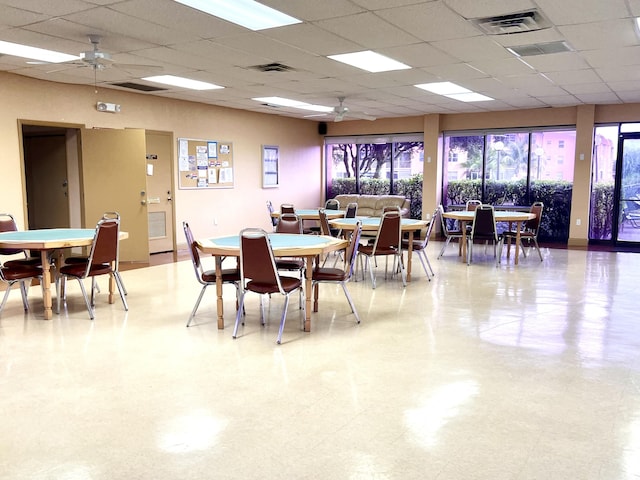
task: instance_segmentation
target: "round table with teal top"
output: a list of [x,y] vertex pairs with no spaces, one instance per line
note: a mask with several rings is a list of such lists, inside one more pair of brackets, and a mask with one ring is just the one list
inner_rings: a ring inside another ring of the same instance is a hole
[[[311,312],[312,268],[315,257],[328,254],[333,251],[345,249],[348,245],[348,241],[328,236],[319,235],[287,234],[269,233],[268,237],[275,257],[303,257],[306,263],[305,276],[305,331],[311,331]],[[240,257],[240,235],[229,236],[207,239],[201,239],[196,241],[199,250],[205,253],[213,255],[216,260],[216,283],[218,326],[219,330],[224,328],[224,317],[222,291],[222,258],[229,256]]]
[[[59,264],[62,264],[62,249],[74,247],[84,247],[92,244],[96,231],[95,229],[55,228],[51,229],[40,229],[6,232],[0,233],[0,248],[36,250],[41,252],[41,260],[43,271],[44,318],[48,320],[52,318],[52,300],[50,288],[51,282],[49,257],[52,250],[59,250]],[[113,303],[113,284],[111,279],[109,285],[109,303]],[[120,240],[128,238],[128,233],[121,231],[119,236]]]
[[[357,221],[362,222],[362,231],[378,231],[382,217],[357,217],[355,218],[341,218],[328,221],[332,227],[338,228],[344,231],[354,231]],[[401,218],[401,231],[409,233],[407,268],[407,281],[411,281],[411,267],[413,239],[415,230],[420,230],[428,225],[428,221],[422,220]]]

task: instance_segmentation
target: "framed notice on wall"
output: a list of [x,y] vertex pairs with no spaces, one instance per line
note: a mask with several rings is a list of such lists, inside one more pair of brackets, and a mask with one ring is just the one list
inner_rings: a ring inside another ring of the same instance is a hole
[[271,188],[279,186],[279,151],[278,146],[262,145],[262,160],[263,188]]
[[234,181],[233,147],[231,142],[198,139],[178,138],[178,153],[179,189],[233,188]]

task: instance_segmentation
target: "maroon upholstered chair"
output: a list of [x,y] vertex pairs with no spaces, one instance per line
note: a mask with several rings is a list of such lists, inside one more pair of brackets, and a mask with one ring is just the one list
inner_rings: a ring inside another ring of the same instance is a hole
[[[366,245],[359,245],[358,252],[362,262],[362,257],[366,257],[366,265],[363,271],[363,280],[364,278],[364,270],[369,269],[372,282],[372,288],[376,289],[376,280],[373,268],[370,268],[370,260],[377,256],[394,257],[394,266],[396,261],[401,271],[403,286],[406,286],[406,272],[402,260],[402,253],[401,244],[402,240],[401,229],[401,218],[399,210],[395,210],[384,213],[381,219],[380,226],[374,241]],[[385,274],[387,270],[385,267]]]
[[[534,202],[530,208],[530,213],[536,214],[536,218],[524,222],[523,228],[520,233],[520,242],[527,241],[529,245],[529,247],[532,241],[539,255],[541,261],[544,261],[537,240],[538,233],[540,228],[542,212],[544,206],[542,202]],[[517,238],[517,232],[513,230],[509,230],[502,233],[505,242],[510,246],[511,240]],[[526,257],[526,252],[524,248],[522,248],[523,255]]]
[[[23,258],[15,258],[4,262],[3,267],[8,268],[30,266],[41,266],[41,259],[40,255],[31,255],[26,250],[20,249],[2,248],[4,249],[0,249],[0,255],[16,255],[21,254]],[[8,213],[0,213],[0,232],[7,232],[18,231],[17,225],[13,216]]]
[[[119,262],[119,242],[120,222],[118,218],[103,218],[97,224],[94,238],[86,261],[62,265],[59,270],[61,286],[58,290],[57,301],[57,309],[59,314],[61,301],[61,292],[65,291],[66,280],[69,278],[78,280],[91,320],[95,317],[94,309],[95,305],[95,277],[102,275],[108,275],[112,277],[118,289],[124,307],[128,312],[128,305],[125,298],[124,289],[118,268]],[[91,299],[89,300],[83,281],[87,278],[92,278]]]
[[25,312],[29,309],[27,297],[28,285],[32,279],[42,277],[43,273],[42,269],[36,265],[16,265],[9,267],[0,263],[0,279],[8,284],[1,304],[0,305],[0,315],[7,301],[10,292],[13,285],[19,283],[24,308]]
[[260,295],[261,323],[265,325],[265,315],[263,301],[264,295],[279,294],[284,295],[284,304],[276,343],[281,344],[282,335],[285,324],[290,295],[297,290],[303,291],[302,279],[282,275],[278,273],[270,241],[265,231],[261,229],[250,228],[240,231],[240,268],[241,276],[240,299],[232,338],[237,338],[238,329],[240,324],[245,299],[247,292],[253,292]]
[[494,249],[494,257],[496,257],[496,267],[500,260],[500,256],[497,253],[499,247],[500,255],[502,250],[502,236],[498,234],[496,226],[495,215],[492,205],[478,205],[474,212],[474,217],[470,233],[467,237],[467,264],[470,265],[473,257],[473,244],[479,241],[487,243],[492,242]]
[[346,260],[343,268],[329,268],[316,266],[312,274],[312,283],[314,291],[314,302],[313,311],[318,312],[318,285],[321,283],[336,283],[340,284],[346,297],[352,311],[355,316],[358,324],[360,322],[360,318],[346,286],[354,273],[358,251],[358,247],[362,230],[361,222],[358,221],[351,237],[350,242],[346,250]]
[[[442,233],[445,237],[445,242],[437,258],[439,259],[444,253],[447,247],[452,240],[457,239],[460,243],[463,236],[463,231],[459,228],[449,228],[449,225],[443,215],[444,213],[444,207],[440,204],[438,208],[441,223]],[[461,246],[459,244],[459,249]]]
[[[426,253],[427,246],[438,217],[440,213],[440,209],[438,206],[435,210],[432,216],[424,238],[425,239],[416,239],[415,236],[411,245],[412,247],[412,251],[417,254],[418,258],[419,258],[428,280],[430,281],[432,276],[434,276],[434,272]],[[408,239],[402,239],[402,250],[408,250],[410,244]]]
[[[275,230],[276,233],[303,234],[302,220],[295,213],[282,213]],[[298,257],[281,257],[276,259],[276,265],[278,270],[291,271],[297,271],[301,279],[303,274],[305,263],[303,259]]]
[[[200,293],[188,319],[186,326],[189,327],[197,311],[206,289],[210,286],[215,285],[217,277],[215,269],[211,270],[204,270],[200,257],[198,249],[191,230],[187,222],[183,222],[183,228],[192,263],[197,280],[202,286]],[[236,268],[222,269],[222,282],[233,284],[236,289],[236,295],[237,299],[236,308],[239,303],[239,293],[240,273],[239,268]]]

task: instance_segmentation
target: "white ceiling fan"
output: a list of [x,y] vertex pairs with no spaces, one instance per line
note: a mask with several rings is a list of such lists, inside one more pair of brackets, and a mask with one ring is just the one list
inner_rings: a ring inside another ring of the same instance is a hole
[[161,70],[162,67],[154,65],[128,64],[122,64],[113,62],[111,54],[105,51],[100,49],[101,36],[96,34],[90,34],[88,37],[93,49],[78,53],[81,59],[57,64],[60,68],[48,71],[47,73],[53,73],[70,68],[88,67],[96,71],[101,71],[107,68],[115,68],[127,71],[131,69],[146,69]]
[[345,97],[341,96],[342,97],[338,97],[339,104],[333,108],[333,110],[329,113],[318,114],[308,115],[304,118],[317,117],[321,117],[329,115],[333,115],[334,122],[339,122],[346,118],[359,119],[373,121],[377,118],[362,112],[355,112],[351,111],[348,107],[344,105]]
[[345,117],[350,118],[366,120],[372,121],[377,119],[372,116],[365,113],[359,112],[353,112],[346,106],[344,104],[345,97],[338,97],[339,104],[334,108],[333,113],[335,122],[341,122]]

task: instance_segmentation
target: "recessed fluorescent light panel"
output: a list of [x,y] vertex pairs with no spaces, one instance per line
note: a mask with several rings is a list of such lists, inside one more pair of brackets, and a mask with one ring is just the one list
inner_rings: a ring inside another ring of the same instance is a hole
[[288,99],[281,97],[258,97],[256,98],[252,98],[252,100],[260,102],[271,105],[281,106],[313,111],[322,112],[328,113],[333,111],[333,108],[319,105],[308,104],[308,103],[295,100]]
[[51,63],[59,63],[77,60],[79,60],[80,57],[49,50],[23,45],[4,41],[0,41],[0,53],[3,54]]
[[239,25],[254,31],[301,23],[301,20],[295,18],[274,9],[252,0],[175,0],[176,2]]
[[374,73],[388,71],[408,69],[412,67],[372,51],[362,51],[346,54],[330,55],[328,58]]
[[489,101],[494,99],[484,95],[473,92],[463,87],[451,82],[437,82],[433,83],[413,85],[416,87],[433,93],[464,102],[468,102]]
[[210,83],[190,79],[171,75],[162,75],[158,76],[143,77],[142,80],[185,88],[195,90],[205,90],[220,89],[224,87]]

